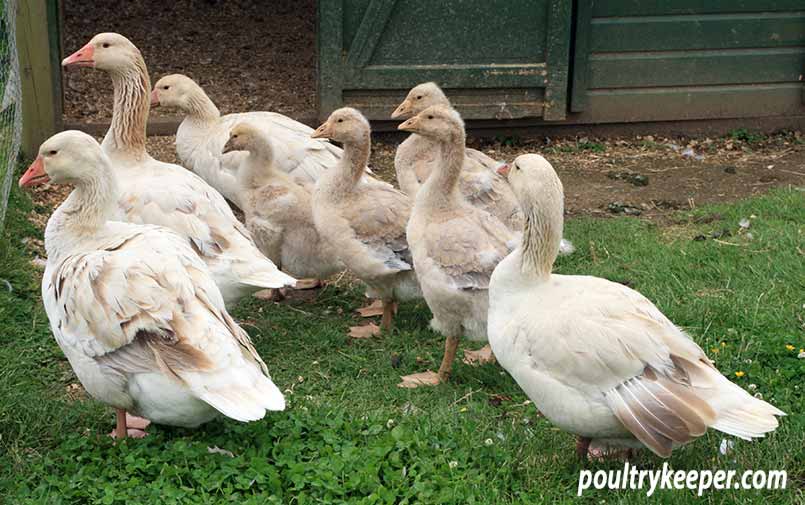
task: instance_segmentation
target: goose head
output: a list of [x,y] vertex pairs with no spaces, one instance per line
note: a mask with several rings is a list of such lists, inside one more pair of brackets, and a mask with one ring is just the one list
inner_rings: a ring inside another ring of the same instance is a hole
[[104,155],[98,142],[87,134],[79,131],[69,130],[57,134],[45,141],[40,147],[37,157],[19,180],[19,187],[27,187],[39,185],[48,182],[56,184],[78,184],[89,179],[97,177],[105,161]]
[[517,157],[513,163],[499,167],[497,172],[502,176],[506,177],[521,206],[525,207],[545,201],[555,202],[563,200],[563,189],[562,184],[552,165],[543,157],[537,154],[525,154]]
[[418,114],[410,118],[398,126],[399,130],[415,133],[441,141],[446,141],[454,138],[458,135],[463,134],[464,124],[459,114],[454,110],[448,106],[440,105],[435,105],[427,108]]
[[142,61],[142,56],[138,48],[125,37],[116,33],[101,33],[94,36],[86,45],[63,60],[61,65],[65,67],[76,66],[86,66],[117,73],[124,73],[136,66]]
[[248,123],[237,123],[230,131],[229,137],[222,150],[222,155],[234,151],[241,151],[258,152],[264,155],[269,154],[270,156],[271,148],[270,143],[263,133],[256,127]]
[[353,108],[346,107],[334,111],[324,123],[316,129],[311,136],[314,138],[325,138],[337,141],[345,144],[365,142],[370,135],[371,131],[369,122],[359,111]]
[[190,107],[190,103],[193,96],[195,96],[199,88],[198,84],[187,76],[180,74],[172,74],[163,77],[157,81],[153,88],[151,95],[151,107],[160,106],[176,108],[186,112]]
[[405,99],[395,110],[390,117],[394,119],[401,118],[407,118],[418,114],[427,108],[436,105],[451,106],[449,101],[439,86],[433,82],[427,82],[418,85],[411,89]]

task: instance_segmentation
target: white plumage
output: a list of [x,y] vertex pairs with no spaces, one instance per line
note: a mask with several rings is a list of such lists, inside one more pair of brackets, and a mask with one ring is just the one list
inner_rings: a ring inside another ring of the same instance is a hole
[[118,187],[107,157],[92,138],[80,132],[69,131],[55,135],[41,146],[38,160],[54,183],[72,183],[77,188],[49,219],[44,238],[48,256],[42,287],[43,302],[55,337],[85,389],[98,400],[161,424],[194,427],[222,414],[242,422],[261,419],[267,410],[284,410],[284,397],[268,376],[267,369],[247,335],[228,314],[221,295],[205,264],[183,239],[164,227],[109,221],[115,212]]
[[562,185],[549,163],[539,155],[524,155],[517,159],[508,177],[528,218],[523,244],[498,265],[490,281],[489,340],[498,362],[507,370],[546,417],[557,426],[597,445],[619,447],[647,447],[660,456],[668,457],[673,448],[701,436],[708,426],[748,440],[774,430],[779,425],[775,417],[784,413],[762,400],[756,399],[721,375],[697,344],[670,321],[645,297],[628,287],[596,277],[550,274],[557,254],[562,231]]
[[246,158],[246,153],[241,151],[222,154],[222,149],[228,139],[231,128],[239,123],[247,123],[261,130],[270,140],[274,146],[274,152],[276,168],[291,175],[299,184],[310,184],[315,182],[324,170],[337,164],[342,153],[341,149],[324,140],[310,138],[314,129],[279,113],[258,111],[221,115],[218,109],[197,83],[182,74],[173,74],[162,78],[157,82],[152,93],[152,103],[177,108],[186,115],[176,134],[176,151],[181,162],[200,176],[238,206],[242,208],[241,195],[236,181],[235,171]]
[[95,67],[108,71],[113,78],[115,99],[112,123],[102,143],[103,150],[109,156],[121,186],[119,219],[138,224],[155,224],[168,227],[185,239],[207,265],[227,304],[236,302],[240,297],[263,288],[277,288],[294,285],[295,280],[282,272],[256,248],[247,230],[236,218],[222,196],[201,178],[179,166],[158,161],[152,158],[145,150],[145,128],[149,107],[149,79],[140,51],[122,35],[106,33],[97,35],[83,48],[65,60],[63,65],[78,64],[91,46],[90,57]]

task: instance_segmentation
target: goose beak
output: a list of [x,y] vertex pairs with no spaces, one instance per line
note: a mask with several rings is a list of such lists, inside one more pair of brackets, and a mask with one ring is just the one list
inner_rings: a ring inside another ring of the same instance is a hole
[[330,130],[330,126],[329,121],[319,126],[311,135],[312,138],[330,138],[331,133]]
[[419,123],[419,116],[415,116],[410,118],[399,125],[398,129],[403,131],[414,132],[416,131]]
[[29,187],[39,185],[48,182],[49,178],[45,170],[43,157],[40,154],[29,167],[19,180],[19,187]]
[[233,143],[232,138],[229,138],[222,150],[222,154],[226,154],[230,152],[238,150],[234,147]]
[[94,47],[89,43],[69,56],[62,61],[62,67],[75,66],[82,66],[93,67],[95,66],[94,55]]
[[150,103],[151,107],[158,107],[160,104],[159,95],[157,89],[153,89],[150,96]]
[[404,116],[409,114],[411,103],[408,98],[406,99],[392,112],[391,117],[392,119],[396,119]]
[[504,177],[507,177],[510,171],[510,165],[506,162],[502,163],[496,168],[496,172],[500,175]]

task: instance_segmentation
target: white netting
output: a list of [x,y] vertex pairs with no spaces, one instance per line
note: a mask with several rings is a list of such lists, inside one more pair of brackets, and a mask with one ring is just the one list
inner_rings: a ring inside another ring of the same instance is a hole
[[18,56],[17,52],[15,27],[17,8],[17,0],[0,0],[0,229],[2,229],[9,195],[20,146],[22,129],[21,91]]

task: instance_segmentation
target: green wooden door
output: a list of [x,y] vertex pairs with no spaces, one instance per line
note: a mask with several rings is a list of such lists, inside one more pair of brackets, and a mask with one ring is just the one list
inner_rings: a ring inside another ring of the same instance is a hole
[[446,90],[456,108],[468,119],[512,119],[537,116],[547,120],[565,119],[566,113],[572,0],[318,0],[319,116],[323,118],[336,108],[347,105],[359,108],[369,119],[386,119],[411,87],[426,81],[435,81]]

